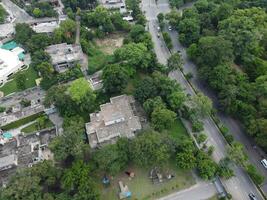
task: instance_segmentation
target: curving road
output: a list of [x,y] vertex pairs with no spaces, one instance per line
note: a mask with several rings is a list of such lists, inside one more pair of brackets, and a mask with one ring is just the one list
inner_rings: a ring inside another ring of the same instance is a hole
[[[158,0],[158,4],[155,3],[155,0],[142,0],[141,8],[145,13],[148,23],[148,30],[150,31],[154,45],[154,49],[160,63],[166,64],[168,58],[170,54],[164,43],[162,39],[157,37],[157,14],[161,12],[166,13],[170,11],[167,0]],[[223,182],[228,192],[232,194],[234,200],[248,200],[248,194],[251,193],[255,194],[259,200],[263,199],[255,186],[248,176],[240,167],[234,166],[233,168],[236,176],[228,180]],[[227,144],[212,119],[208,118],[203,120],[204,124],[205,131],[209,138],[208,145],[213,145],[215,148],[213,155],[214,160],[218,162],[218,161],[226,156],[226,148]],[[184,66],[185,72],[192,71],[195,76],[197,74],[196,67],[188,58],[184,49],[177,40],[178,35],[174,31],[171,34],[174,44],[174,50],[180,50],[185,63]],[[170,77],[178,82],[184,88],[186,92],[192,95],[196,95],[193,90],[182,74],[178,71],[175,71],[169,74]],[[210,95],[209,90],[201,85],[193,79],[192,82],[194,86],[202,91],[203,88],[205,88],[204,93]],[[180,199],[174,197],[173,199]]]

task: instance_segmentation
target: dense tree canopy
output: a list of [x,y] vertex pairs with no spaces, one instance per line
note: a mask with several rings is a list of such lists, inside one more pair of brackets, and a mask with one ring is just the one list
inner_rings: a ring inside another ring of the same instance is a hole
[[183,45],[190,46],[187,50],[189,57],[197,64],[201,76],[216,92],[219,98],[220,108],[228,113],[233,115],[241,120],[250,134],[254,136],[257,143],[267,151],[267,141],[265,138],[266,132],[263,124],[266,117],[266,99],[263,84],[265,82],[263,77],[267,74],[267,59],[266,54],[267,50],[266,39],[267,20],[266,5],[261,0],[257,1],[246,0],[236,1],[198,0],[193,7],[185,10],[181,18],[177,17],[175,26],[180,33],[179,38]]

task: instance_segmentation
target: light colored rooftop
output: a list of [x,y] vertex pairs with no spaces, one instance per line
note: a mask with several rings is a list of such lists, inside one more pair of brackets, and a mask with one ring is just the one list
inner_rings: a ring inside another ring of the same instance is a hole
[[87,123],[86,126],[87,133],[89,138],[89,142],[92,148],[101,143],[107,142],[118,137],[125,137],[130,138],[134,136],[134,132],[141,129],[141,125],[140,122],[139,117],[135,116],[133,109],[132,103],[134,103],[134,100],[132,96],[123,95],[115,97],[110,99],[110,103],[107,103],[100,106],[100,112],[90,114],[91,122]]
[[80,45],[74,45],[65,43],[61,43],[61,44],[52,45],[47,47],[45,51],[51,56],[53,65],[56,64],[66,62],[71,62],[80,60],[82,57],[82,50]]
[[3,170],[3,168],[13,165],[17,165],[17,156],[14,154],[13,154],[3,157],[0,158],[0,169]]
[[32,28],[35,32],[40,33],[52,33],[55,29],[59,27],[59,23],[56,21],[53,21],[49,22],[39,23],[36,25],[32,25]]
[[5,23],[7,24],[0,24],[0,38],[4,37],[8,37],[7,36],[14,33],[15,31],[14,24],[10,23]]
[[23,64],[19,59],[16,53],[3,49],[0,48],[0,77],[7,76],[8,74],[12,72],[16,69],[17,69],[24,65]]

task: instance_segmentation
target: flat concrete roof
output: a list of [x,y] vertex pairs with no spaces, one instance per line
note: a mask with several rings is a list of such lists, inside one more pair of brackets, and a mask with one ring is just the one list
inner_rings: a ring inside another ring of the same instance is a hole
[[14,24],[10,23],[6,23],[8,24],[0,24],[0,37],[3,38],[8,36],[9,35],[14,33],[15,31]]

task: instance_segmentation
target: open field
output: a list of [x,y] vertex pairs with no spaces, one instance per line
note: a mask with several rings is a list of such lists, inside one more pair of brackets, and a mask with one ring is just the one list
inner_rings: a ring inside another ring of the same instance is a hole
[[124,33],[114,33],[116,34],[111,34],[108,36],[102,39],[97,39],[95,40],[97,45],[101,51],[109,55],[113,54],[113,53],[116,49],[121,47],[123,44],[123,40],[126,34]]

